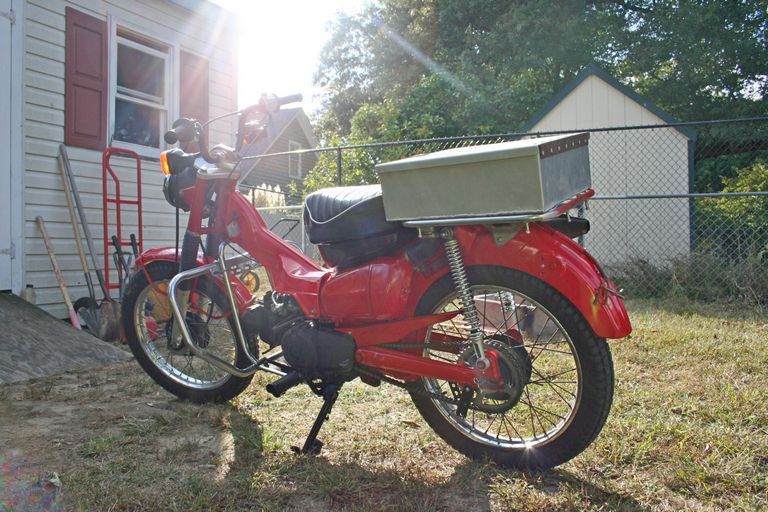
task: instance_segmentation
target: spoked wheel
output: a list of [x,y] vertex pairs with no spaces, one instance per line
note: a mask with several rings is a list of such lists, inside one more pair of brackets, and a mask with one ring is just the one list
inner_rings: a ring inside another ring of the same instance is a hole
[[[243,378],[235,377],[193,355],[183,341],[174,341],[172,335],[174,318],[167,292],[168,284],[175,273],[175,265],[168,263],[157,263],[150,266],[148,272],[154,284],[149,282],[143,272],[136,272],[125,291],[122,307],[123,326],[132,352],[144,370],[162,387],[181,398],[199,402],[216,402],[229,400],[244,390],[251,381],[251,377]],[[225,297],[221,291],[207,280],[198,280],[186,318],[192,336],[197,344],[221,358],[240,367],[246,366],[247,358],[237,343],[231,318]]]
[[[475,459],[490,459],[503,466],[526,470],[546,469],[562,463],[576,456],[592,442],[605,423],[612,400],[614,379],[612,361],[607,343],[596,336],[577,309],[557,291],[534,277],[508,268],[483,266],[468,268],[472,292],[484,333],[484,346],[497,352],[500,370],[505,383],[502,389],[481,390],[474,394],[471,405],[465,410],[455,403],[461,398],[461,388],[454,383],[430,378],[422,378],[411,392],[412,398],[423,417],[442,438],[456,449]],[[447,275],[434,284],[421,299],[417,308],[417,316],[462,309],[452,281]],[[427,334],[427,339],[468,339],[469,327],[460,314],[450,321],[434,325]],[[424,356],[445,361],[473,364],[475,356],[473,348],[439,350],[432,342]]]

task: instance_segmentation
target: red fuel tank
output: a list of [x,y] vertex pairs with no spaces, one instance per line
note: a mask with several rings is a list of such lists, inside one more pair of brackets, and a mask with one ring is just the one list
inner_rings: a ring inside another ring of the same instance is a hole
[[404,313],[410,291],[411,280],[414,270],[410,263],[403,257],[395,258],[380,258],[360,267],[333,274],[322,286],[320,294],[320,316],[339,325],[350,325],[386,321],[400,318]]

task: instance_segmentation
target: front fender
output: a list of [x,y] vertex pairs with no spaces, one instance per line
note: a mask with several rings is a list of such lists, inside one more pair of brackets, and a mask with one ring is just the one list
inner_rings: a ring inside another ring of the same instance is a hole
[[[143,271],[149,279],[148,267],[157,262],[169,262],[173,263],[178,262],[181,256],[180,251],[172,247],[159,248],[149,249],[140,254],[134,262],[138,271]],[[230,282],[239,310],[241,313],[251,305],[255,299],[243,282],[236,276],[230,274]],[[226,285],[218,276],[213,279],[221,291],[226,294]],[[207,263],[204,258],[202,252],[198,252],[197,259],[198,267]]]
[[476,226],[456,228],[456,236],[463,248],[465,265],[497,265],[513,268],[537,277],[557,290],[572,302],[588,322],[597,336],[604,338],[622,338],[630,334],[632,329],[627,312],[615,286],[592,256],[582,247],[566,236],[545,225],[529,224],[529,231],[522,229],[506,244],[498,247],[487,228]]

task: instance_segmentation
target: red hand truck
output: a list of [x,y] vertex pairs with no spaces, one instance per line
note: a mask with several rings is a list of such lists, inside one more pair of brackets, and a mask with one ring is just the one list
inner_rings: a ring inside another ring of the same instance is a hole
[[[143,250],[142,190],[141,185],[141,158],[136,152],[128,149],[109,147],[103,151],[102,160],[103,195],[103,231],[105,280],[107,290],[120,289],[124,278],[124,271],[121,267],[120,262],[116,264],[118,276],[117,283],[111,280],[110,258],[112,243],[112,239],[109,235],[109,205],[114,205],[116,226],[115,225],[116,249],[120,253],[123,247],[130,247],[133,252],[137,249],[140,254]],[[136,187],[137,193],[135,199],[124,199],[121,194],[121,187],[120,180],[110,164],[111,156],[116,156],[135,159],[136,165]],[[135,241],[132,234],[130,240],[124,240],[122,221],[122,208],[125,204],[136,207],[138,224],[138,237]],[[113,181],[115,193],[113,197],[108,195],[108,176]],[[118,254],[122,263],[122,254]]]

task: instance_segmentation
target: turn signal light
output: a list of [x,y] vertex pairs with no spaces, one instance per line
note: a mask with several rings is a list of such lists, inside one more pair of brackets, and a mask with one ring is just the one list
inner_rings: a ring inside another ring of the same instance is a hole
[[160,153],[160,159],[161,169],[164,175],[169,176],[172,174],[169,163],[168,162],[168,157],[167,155],[168,151],[165,151]]

